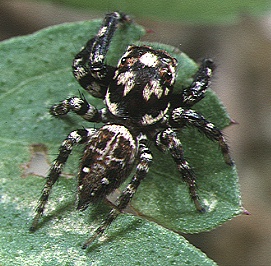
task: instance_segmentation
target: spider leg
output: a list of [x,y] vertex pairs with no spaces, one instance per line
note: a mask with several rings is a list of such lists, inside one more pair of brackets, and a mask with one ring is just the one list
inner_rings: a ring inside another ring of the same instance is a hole
[[114,74],[115,68],[104,64],[105,57],[109,47],[112,38],[116,30],[119,23],[124,22],[129,22],[130,20],[128,16],[122,13],[114,12],[113,13],[107,14],[99,31],[97,35],[93,38],[89,40],[83,48],[75,57],[73,63],[73,73],[79,84],[93,96],[100,98],[104,98],[106,92],[106,88],[108,87],[110,80],[112,80]]
[[196,190],[196,179],[193,171],[184,157],[182,145],[180,141],[177,137],[175,132],[170,128],[168,128],[163,131],[159,133],[158,134],[156,140],[156,144],[160,149],[165,150],[169,150],[169,153],[170,151],[172,157],[177,165],[179,171],[182,175],[183,179],[187,184],[189,189],[191,199],[192,199],[194,203],[197,210],[201,212],[204,212],[205,210],[201,205],[199,201],[199,197]]
[[36,213],[32,222],[32,224],[29,230],[33,232],[36,230],[39,220],[43,213],[44,209],[49,197],[50,192],[54,184],[58,179],[67,160],[75,144],[82,144],[86,142],[94,133],[96,129],[80,129],[70,133],[67,137],[62,143],[59,149],[59,154],[53,164],[50,170],[40,198],[38,204],[36,208]]
[[87,121],[92,122],[101,122],[105,119],[103,119],[103,114],[102,110],[98,110],[93,106],[87,102],[87,101],[83,95],[80,96],[82,97],[70,97],[62,101],[58,104],[54,105],[50,108],[50,114],[57,117],[57,116],[61,116],[66,114],[70,111],[72,111]]
[[115,219],[127,206],[136,192],[138,187],[139,187],[140,183],[145,177],[149,170],[150,165],[152,161],[152,155],[147,145],[147,139],[145,135],[140,135],[139,140],[139,162],[136,168],[136,172],[132,179],[125,189],[123,190],[116,203],[114,208],[110,212],[106,219],[102,223],[95,231],[92,237],[87,240],[83,245],[82,248],[85,249],[98,237],[102,235],[103,233],[110,225]]
[[192,83],[189,87],[184,89],[181,94],[179,98],[175,96],[177,95],[173,94],[172,103],[171,107],[184,106],[187,108],[191,107],[202,99],[204,98],[206,90],[209,88],[210,84],[210,80],[215,67],[213,61],[210,59],[203,59],[199,69],[195,75],[194,79]]
[[186,110],[180,107],[175,109],[172,112],[172,118],[173,122],[178,124],[178,126],[185,126],[190,125],[196,127],[199,131],[203,133],[209,138],[214,141],[217,141],[219,145],[225,161],[228,165],[233,165],[234,163],[230,156],[229,152],[229,148],[221,131],[212,123],[207,120],[200,114],[192,110]]

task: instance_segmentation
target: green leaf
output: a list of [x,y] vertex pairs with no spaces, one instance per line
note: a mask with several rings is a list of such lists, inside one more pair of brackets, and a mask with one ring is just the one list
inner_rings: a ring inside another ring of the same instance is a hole
[[[60,144],[68,133],[77,128],[97,126],[83,121],[72,114],[65,120],[52,118],[48,113],[48,107],[70,95],[78,95],[80,87],[73,77],[71,71],[71,65],[73,57],[91,36],[95,35],[102,21],[97,21],[66,24],[46,29],[29,36],[11,39],[0,44],[0,102],[1,114],[0,125],[1,129],[0,136],[1,149],[0,154],[1,183],[0,218],[1,223],[0,236],[1,241],[0,264],[14,265],[126,265],[128,260],[130,265],[167,265],[171,264],[186,265],[216,265],[206,255],[188,243],[184,238],[165,227],[184,232],[198,232],[211,229],[241,212],[240,197],[235,169],[225,165],[216,144],[191,129],[186,129],[182,132],[181,139],[185,148],[186,156],[194,167],[198,178],[198,183],[201,200],[208,206],[208,213],[201,215],[196,211],[189,198],[188,192],[169,156],[154,151],[155,159],[152,170],[140,188],[132,204],[139,212],[162,225],[127,214],[120,215],[101,239],[94,243],[86,252],[80,249],[81,244],[90,236],[92,231],[106,215],[108,209],[101,204],[97,206],[91,206],[83,213],[76,212],[74,206],[76,190],[76,181],[72,178],[61,178],[54,189],[44,216],[40,223],[40,228],[32,235],[28,230],[39,195],[44,183],[44,178],[35,176],[24,176],[24,170],[31,158],[31,145],[41,143],[47,146],[50,161],[55,158]],[[127,45],[136,42],[145,31],[134,23],[120,28],[115,36],[107,58],[108,64],[115,64]],[[209,92],[206,98],[196,106],[206,117],[222,128],[229,124],[229,117],[213,93]],[[180,54],[175,52],[174,56],[179,59],[180,73],[176,89],[188,85],[197,68],[196,64],[184,54]],[[74,151],[65,168],[65,175],[76,176],[81,148]],[[99,108],[103,106],[102,101],[86,95],[89,101]],[[174,49],[167,46],[170,51],[174,53]]]

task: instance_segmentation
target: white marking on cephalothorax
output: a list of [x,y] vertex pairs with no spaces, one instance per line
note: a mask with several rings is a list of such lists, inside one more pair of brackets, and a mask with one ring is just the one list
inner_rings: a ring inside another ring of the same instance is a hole
[[123,96],[125,96],[133,89],[135,84],[134,79],[134,78],[130,79],[129,79],[125,85],[123,93]]
[[135,74],[131,71],[127,71],[123,73],[122,73],[117,76],[116,75],[117,81],[117,85],[124,85],[123,97],[124,96],[126,96],[133,88],[135,84],[134,80]]
[[165,95],[168,95],[170,91],[171,90],[167,87],[165,87],[164,92]]
[[156,55],[150,52],[146,52],[146,53],[142,55],[139,59],[140,62],[145,65],[149,67],[153,67],[157,66],[157,64],[159,61]]
[[116,103],[112,103],[110,99],[110,93],[108,90],[105,97],[105,101],[107,106],[109,110],[112,114],[117,115],[118,111],[118,104]]
[[155,80],[151,80],[144,88],[143,91],[143,96],[146,101],[148,101],[153,93],[154,94],[158,99],[160,99],[163,93],[163,89],[160,85],[159,81]]
[[167,107],[165,110],[161,110],[159,114],[155,117],[153,117],[153,116],[149,114],[145,114],[142,118],[142,125],[150,125],[155,123],[163,118],[167,112],[169,108],[169,104],[170,105],[169,103]]

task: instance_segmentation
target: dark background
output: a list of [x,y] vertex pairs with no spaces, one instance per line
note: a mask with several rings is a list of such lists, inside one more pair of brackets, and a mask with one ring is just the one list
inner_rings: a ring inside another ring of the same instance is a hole
[[[148,41],[157,41],[179,47],[192,58],[197,61],[206,56],[214,59],[217,65],[217,69],[212,86],[226,107],[231,117],[239,123],[231,126],[224,131],[227,137],[239,174],[243,205],[252,215],[238,217],[211,232],[186,237],[220,265],[271,265],[271,205],[271,66],[271,12],[261,16],[251,17],[240,11],[239,19],[232,23],[216,25],[209,25],[154,20],[135,17],[136,22],[153,31],[143,38]],[[39,2],[17,1],[0,1],[0,39],[3,40],[15,36],[28,34],[48,26],[70,21],[87,20],[104,17],[104,12],[92,10],[85,11],[65,7],[61,5]]]

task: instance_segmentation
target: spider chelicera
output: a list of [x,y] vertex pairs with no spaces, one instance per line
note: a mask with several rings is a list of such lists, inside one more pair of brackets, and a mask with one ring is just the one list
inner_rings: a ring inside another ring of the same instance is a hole
[[226,163],[232,166],[233,162],[229,154],[229,150],[221,131],[212,123],[190,108],[204,97],[206,89],[208,89],[214,65],[210,59],[204,59],[190,87],[177,94],[173,94],[173,88],[176,77],[177,60],[162,50],[156,50],[148,46],[129,46],[119,61],[117,67],[109,66],[104,63],[111,39],[120,23],[131,23],[129,17],[123,13],[113,12],[105,16],[103,23],[96,36],[89,40],[85,46],[76,56],[73,62],[73,72],[76,79],[84,89],[94,97],[104,99],[106,107],[98,110],[83,97],[70,97],[51,107],[50,112],[53,116],[61,116],[73,111],[89,122],[102,122],[106,124],[99,129],[87,128],[72,131],[63,142],[59,149],[59,154],[52,165],[36,209],[36,213],[29,231],[35,231],[39,220],[42,215],[51,190],[54,184],[58,179],[65,164],[75,144],[84,144],[85,147],[78,176],[78,210],[85,210],[89,204],[103,199],[121,185],[123,181],[127,179],[136,164],[136,170],[128,185],[121,193],[114,206],[107,217],[95,231],[92,237],[87,240],[83,246],[85,248],[97,237],[101,235],[112,222],[127,206],[136,192],[142,180],[146,177],[153,158],[148,146],[149,141],[154,142],[158,149],[162,151],[168,150],[176,164],[182,178],[187,183],[190,195],[198,211],[205,212],[200,203],[196,188],[195,176],[189,164],[184,157],[182,145],[175,133],[185,126],[193,126],[202,132],[210,139],[218,142]]

